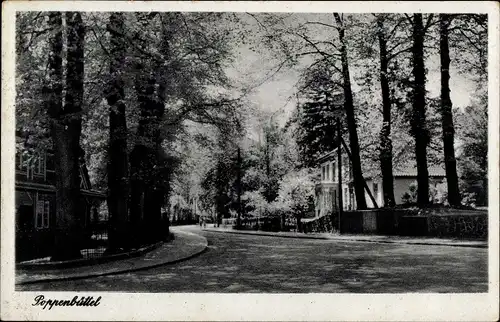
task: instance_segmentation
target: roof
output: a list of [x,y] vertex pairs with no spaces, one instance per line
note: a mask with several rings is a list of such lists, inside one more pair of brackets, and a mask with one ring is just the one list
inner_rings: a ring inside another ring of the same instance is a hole
[[[396,177],[416,177],[417,175],[417,168],[414,166],[400,166],[402,167],[395,168],[393,171],[393,176]],[[445,169],[441,166],[437,165],[438,166],[434,165],[432,166],[428,166],[428,170],[430,178],[431,177],[445,177],[446,175]]]
[[336,148],[331,151],[327,153],[326,153],[321,156],[317,158],[317,162],[320,163],[332,159],[330,158],[334,158],[336,155],[337,148]]
[[[393,177],[417,177],[417,172],[416,163],[414,160],[410,160],[405,163],[407,164],[400,165],[393,167]],[[446,177],[446,173],[444,167],[441,165],[428,165],[428,169],[429,177]],[[380,167],[378,163],[375,167],[370,166],[368,170],[363,167],[363,174],[366,180],[367,179],[373,178],[381,176],[380,171]],[[318,163],[320,163],[334,159],[337,155],[337,147],[331,151],[317,158]]]

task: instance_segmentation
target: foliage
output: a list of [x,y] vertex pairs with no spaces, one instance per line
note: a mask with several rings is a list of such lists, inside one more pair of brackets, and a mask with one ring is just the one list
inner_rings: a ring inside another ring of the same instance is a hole
[[315,168],[304,168],[300,170],[288,173],[283,179],[279,192],[279,196],[276,202],[275,208],[288,213],[293,216],[298,217],[302,217],[313,210],[314,213],[314,188]]
[[302,165],[308,167],[316,165],[316,159],[323,154],[330,152],[336,145],[336,128],[337,120],[342,118],[343,100],[342,88],[339,85],[339,80],[334,80],[340,76],[324,64],[318,64],[312,69],[307,71],[304,76],[303,84],[300,90],[301,95],[294,118],[289,121],[296,123],[294,134],[296,141]]
[[462,110],[456,108],[455,113],[458,147],[457,157],[460,180],[461,194],[465,196],[466,201],[470,203],[471,197],[466,196],[473,196],[475,203],[482,205],[487,203],[488,171],[488,122],[487,99],[487,94],[484,89],[480,89],[477,96],[472,100],[472,104],[466,107]]
[[[314,197],[314,175],[317,157],[337,147],[336,123],[340,120],[342,136],[349,146],[359,145],[362,172],[365,176],[377,172],[381,161],[380,153],[391,143],[393,168],[415,162],[416,136],[423,140],[429,164],[441,164],[443,160],[442,130],[440,120],[440,102],[435,92],[425,91],[433,85],[426,77],[428,70],[419,65],[431,66],[438,54],[436,18],[433,14],[423,14],[422,52],[412,54],[412,29],[416,20],[404,14],[303,14],[187,12],[149,12],[123,13],[123,24],[114,32],[109,25],[112,13],[85,12],[81,14],[85,28],[83,103],[78,115],[82,121],[80,145],[84,151],[93,187],[102,190],[109,189],[107,162],[115,157],[110,150],[110,116],[117,111],[117,104],[108,104],[111,94],[108,84],[114,84],[122,96],[118,101],[124,109],[126,125],[121,134],[127,143],[122,152],[129,158],[134,150],[140,162],[127,162],[123,182],[133,179],[144,186],[134,191],[151,195],[155,207],[190,209],[193,204],[199,204],[203,213],[215,211],[217,218],[235,216],[242,207],[244,215],[301,217],[311,210]],[[483,15],[453,15],[450,27],[451,66],[476,83],[478,91],[469,106],[457,106],[454,110],[458,164],[465,203],[485,203],[485,196],[479,193],[478,186],[487,187],[487,94],[484,85],[487,79],[487,17]],[[42,89],[51,82],[49,64],[53,33],[49,28],[48,12],[24,12],[17,15],[16,52],[16,131],[24,137],[18,144],[30,148],[27,153],[35,156],[38,151],[53,146],[49,131],[49,121]],[[235,62],[236,51],[246,47],[277,65],[267,70],[266,81],[284,70],[295,70],[298,75],[295,108],[286,125],[280,125],[284,114],[253,103],[245,98],[256,86],[237,87],[247,75],[238,75],[236,81],[229,73]],[[68,67],[68,42],[64,39],[62,63],[64,71],[62,83],[69,84],[74,80]],[[382,31],[386,38],[387,71],[381,73],[381,47],[377,40]],[[383,104],[381,76],[388,80],[390,106]],[[442,202],[445,195],[440,187],[429,192],[435,202]],[[404,198],[405,202],[416,202],[416,186],[412,185]],[[422,58],[417,69],[419,76],[412,72],[416,58]],[[381,133],[389,121],[390,132]],[[414,113],[414,102],[419,102],[418,113]],[[121,49],[124,56],[119,58],[115,48]],[[62,91],[66,95],[71,86],[65,85]],[[241,150],[241,163],[235,156]],[[240,191],[242,206],[237,199]]]
[[429,194],[431,202],[431,203],[436,204],[442,204],[446,206],[450,205],[449,204],[447,198],[447,183],[445,178],[443,181],[438,183],[434,186],[433,184],[430,185]]
[[409,186],[407,192],[403,193],[402,198],[403,205],[404,204],[413,204],[417,202],[417,184],[416,182],[412,182]]
[[261,191],[246,191],[242,196],[242,200],[245,204],[246,212],[249,215],[253,217],[260,217],[269,215],[271,208],[270,203],[266,199]]

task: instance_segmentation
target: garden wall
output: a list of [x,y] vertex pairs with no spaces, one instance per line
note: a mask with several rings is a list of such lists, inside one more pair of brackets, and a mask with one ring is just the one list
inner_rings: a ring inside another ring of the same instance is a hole
[[319,233],[332,232],[338,225],[336,221],[338,217],[334,216],[328,214],[321,217],[315,218],[310,218],[313,220],[302,219],[302,229],[304,233]]
[[428,231],[429,235],[439,237],[452,237],[472,239],[487,239],[488,233],[488,218],[487,213],[474,214],[468,213],[470,214],[445,215],[437,216],[430,216],[428,219]]
[[345,211],[342,216],[341,221],[341,233],[350,234],[371,234],[390,235],[413,236],[427,236],[452,238],[483,239],[487,239],[488,223],[488,216],[487,211],[432,208],[427,209],[375,209],[360,211]]
[[388,235],[397,234],[397,228],[401,214],[395,213],[394,210],[380,209],[372,209],[374,210],[354,211],[347,211],[343,212],[341,220],[341,233],[353,233],[376,234],[383,234]]

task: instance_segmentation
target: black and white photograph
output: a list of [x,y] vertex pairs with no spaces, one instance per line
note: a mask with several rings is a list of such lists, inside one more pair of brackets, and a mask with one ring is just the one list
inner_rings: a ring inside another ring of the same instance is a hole
[[[323,296],[420,296],[427,305],[410,309],[423,314],[450,309],[425,296],[459,297],[478,296],[483,306],[456,309],[448,320],[498,320],[498,286],[498,43],[498,11],[494,2],[480,2],[475,6],[414,4],[414,8],[393,2],[358,2],[356,6],[302,2],[302,7],[287,1],[225,3],[219,2],[157,3],[149,4],[121,1],[86,6],[84,2],[17,5],[8,1],[10,25],[2,23],[2,33],[9,35],[8,49],[2,50],[2,97],[9,92],[9,110],[2,108],[2,294],[15,294],[16,300],[2,302],[2,318],[37,320],[44,314],[72,313],[72,319],[103,318],[93,313],[116,305],[120,298],[148,299],[155,296],[200,296],[215,312],[234,310],[232,296]],[[321,315],[321,303],[302,299],[301,313],[284,306],[278,317],[283,320],[350,320],[348,313]],[[107,314],[106,319],[218,320],[213,314],[179,312],[148,316],[144,305],[140,312]],[[391,316],[390,307],[350,317],[358,320],[403,319],[405,314]],[[252,320],[251,302],[231,319]],[[263,311],[256,319],[274,319]],[[273,298],[274,308],[279,311],[279,298]],[[10,57],[9,66],[4,68],[4,57]],[[154,298],[161,311],[162,298]]]

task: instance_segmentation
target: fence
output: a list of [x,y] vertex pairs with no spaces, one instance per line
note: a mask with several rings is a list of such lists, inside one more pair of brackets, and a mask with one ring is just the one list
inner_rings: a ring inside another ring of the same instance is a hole
[[105,251],[108,245],[108,221],[99,221],[90,223],[84,230],[83,239],[81,253],[84,258],[92,258],[101,257]]
[[[241,218],[241,224],[239,229],[246,230],[278,231],[288,231],[296,229],[296,219],[287,217],[283,218],[280,216],[262,216],[260,217],[245,217]],[[227,219],[223,219],[222,224],[228,226],[230,225],[234,228],[236,228],[236,218],[231,218]]]

